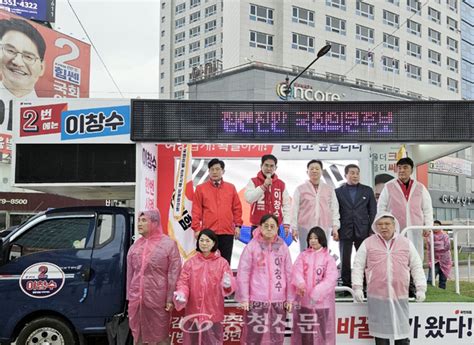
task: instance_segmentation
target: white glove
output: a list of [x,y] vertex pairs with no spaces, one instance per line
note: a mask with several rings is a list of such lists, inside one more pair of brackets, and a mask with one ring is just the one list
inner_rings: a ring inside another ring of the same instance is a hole
[[354,300],[359,303],[362,303],[364,300],[364,294],[362,289],[358,289],[353,292],[355,292],[354,296]]
[[426,298],[425,292],[421,291],[417,291],[416,294],[416,302],[423,302]]
[[222,286],[226,289],[230,288],[231,286],[231,278],[230,276],[226,271],[223,276],[222,282]]
[[186,298],[183,292],[181,292],[175,291],[173,294],[176,301],[181,302],[186,302]]

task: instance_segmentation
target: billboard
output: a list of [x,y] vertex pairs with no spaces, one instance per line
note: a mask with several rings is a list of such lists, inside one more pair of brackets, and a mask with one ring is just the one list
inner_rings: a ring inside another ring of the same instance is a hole
[[55,18],[56,0],[30,0],[26,1],[22,0],[0,0],[0,9],[4,10],[13,14],[21,16],[25,18],[39,21],[50,22],[54,22]]
[[0,133],[0,162],[7,163],[11,161],[11,134],[13,118],[12,100],[31,100],[43,97],[66,98],[89,98],[90,64],[90,45],[83,42],[14,15],[4,11],[0,10]]

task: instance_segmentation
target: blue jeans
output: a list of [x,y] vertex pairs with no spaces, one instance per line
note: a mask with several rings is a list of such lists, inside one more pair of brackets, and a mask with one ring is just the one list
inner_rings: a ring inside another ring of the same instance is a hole
[[[446,284],[447,278],[440,268],[440,264],[436,262],[435,267],[435,280],[437,275],[439,275],[439,288],[444,289],[446,289]],[[430,284],[432,283],[432,277],[431,266],[430,266],[428,274],[427,283]]]

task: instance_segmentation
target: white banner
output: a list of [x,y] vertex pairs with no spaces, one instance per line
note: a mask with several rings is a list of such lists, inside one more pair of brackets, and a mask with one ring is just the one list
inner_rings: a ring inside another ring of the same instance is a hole
[[156,144],[149,144],[141,143],[136,145],[136,174],[137,178],[136,182],[135,199],[136,216],[138,212],[144,210],[156,209],[157,207],[157,160],[157,148]]

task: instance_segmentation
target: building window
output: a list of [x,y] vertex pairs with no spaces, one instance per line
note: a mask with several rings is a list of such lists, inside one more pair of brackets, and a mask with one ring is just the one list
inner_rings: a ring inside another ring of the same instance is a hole
[[198,66],[199,66],[200,62],[200,56],[196,56],[189,59],[189,67],[192,68]]
[[383,46],[394,50],[397,51],[399,51],[399,38],[395,36],[385,33],[383,35]]
[[191,53],[199,50],[200,48],[200,41],[195,41],[197,42],[193,42],[189,44],[189,53]]
[[161,19],[161,23],[164,23],[165,21],[165,16],[162,16]]
[[199,11],[197,11],[191,14],[190,15],[190,23],[193,23],[200,20],[200,14],[201,12]]
[[342,35],[346,35],[346,21],[335,17],[327,16],[326,17],[326,31],[329,31],[341,34]]
[[185,76],[183,75],[179,76],[178,76],[174,78],[174,85],[177,86],[182,85],[184,84]]
[[273,51],[273,36],[271,35],[255,31],[250,31],[250,46],[265,49],[271,51]]
[[215,30],[217,25],[217,21],[215,20],[211,20],[213,21],[210,21],[206,23],[205,24],[205,32],[209,32]]
[[217,41],[216,35],[215,35],[205,38],[205,44],[204,46],[205,48],[210,47],[215,45]]
[[161,9],[163,10],[164,8],[165,10],[166,4],[164,1],[161,5]]
[[441,54],[438,52],[432,50],[428,50],[428,54],[429,62],[439,66],[441,66]]
[[430,189],[437,190],[454,192],[458,192],[458,176],[454,175],[441,174],[437,173],[429,172],[428,175],[428,188]]
[[163,94],[164,92],[164,87],[162,87],[164,86],[160,87],[160,93]]
[[412,42],[407,41],[407,54],[414,57],[422,59],[421,58],[421,46]]
[[449,29],[456,32],[458,31],[458,22],[454,19],[450,17],[447,17],[447,24]]
[[449,70],[454,72],[458,73],[458,61],[452,58],[448,57],[447,58],[447,66]]
[[314,27],[315,26],[314,17],[314,11],[309,10],[302,8],[293,6],[292,9],[292,21],[296,23],[299,23],[307,25]]
[[216,58],[216,51],[212,51],[205,53],[204,58],[204,63],[206,63],[214,61]]
[[436,86],[441,87],[441,74],[437,73],[433,71],[428,71],[429,83]]
[[162,30],[161,33],[161,37],[164,37],[165,35],[165,30]]
[[362,0],[357,0],[356,3],[356,14],[361,16],[366,17],[373,20],[374,18],[374,6],[365,2],[361,1]]
[[165,78],[165,74],[166,73],[162,72],[160,74],[160,79],[164,79]]
[[385,56],[382,56],[382,60],[383,70],[397,74],[399,74],[399,60]]
[[326,0],[326,5],[329,6],[338,8],[344,10],[346,10],[346,0]]
[[374,43],[374,29],[360,25],[356,25],[356,39],[362,40],[370,43]]
[[419,23],[408,19],[407,22],[407,32],[421,37],[421,24]]
[[441,208],[433,207],[433,218],[442,221],[451,221],[459,218],[459,209],[455,208]]
[[272,26],[274,22],[273,17],[273,9],[265,7],[252,4],[250,4],[250,20],[263,22],[268,24],[272,24]]
[[386,2],[390,3],[396,6],[399,6],[399,0],[386,0]]
[[448,49],[457,53],[458,51],[458,41],[450,37],[447,37],[447,43]]
[[382,88],[385,92],[386,91],[397,93],[400,93],[400,89],[399,88],[387,85],[383,85]]
[[175,91],[174,94],[174,98],[177,99],[184,99],[184,90],[179,90],[181,91]]
[[386,11],[388,10],[383,10],[383,23],[397,28],[399,27],[399,15],[392,12]]
[[407,10],[411,11],[411,12],[420,14],[421,8],[421,4],[419,0],[407,0]]
[[428,13],[429,19],[436,23],[440,24],[441,22],[441,13],[438,11],[430,7],[428,9]]
[[307,36],[302,34],[294,33],[292,35],[292,48],[295,49],[306,51],[314,53],[314,37]]
[[160,65],[164,65],[165,61],[164,57],[163,59],[162,57],[160,60]]
[[374,63],[373,62],[373,53],[365,50],[357,49],[356,50],[356,63],[358,64],[367,65],[371,67],[373,67]]
[[331,45],[331,49],[328,54],[328,56],[336,58],[343,60],[346,60],[346,46],[335,42],[332,42],[326,41],[326,45],[327,44]]
[[160,50],[163,51],[165,50],[165,46],[163,43],[160,47]]
[[179,14],[184,12],[186,8],[186,3],[183,3],[176,5],[175,10],[175,14]]
[[417,80],[421,80],[421,67],[410,64],[406,64],[406,69],[407,77],[412,78]]
[[180,61],[179,61],[174,64],[174,72],[175,72],[179,71],[184,70],[185,66],[185,64],[184,60]]
[[181,28],[181,27],[185,26],[185,17],[181,18],[180,18],[175,21],[175,29]]
[[441,43],[441,33],[433,29],[429,28],[428,31],[429,40],[434,43],[440,45]]
[[213,15],[216,14],[217,10],[217,6],[215,5],[211,5],[213,6],[210,6],[206,8],[205,9],[205,17],[208,17]]
[[452,91],[458,93],[458,81],[454,79],[448,77],[447,80],[447,87],[449,91]]
[[[466,178],[466,191],[464,192],[471,194],[469,193],[474,193],[474,179],[467,177]],[[473,218],[474,220],[474,217]]]
[[191,28],[189,31],[189,36],[190,38],[195,37],[200,35],[200,26],[198,26]]
[[185,40],[185,32],[180,32],[175,35],[175,43],[177,43],[181,42]]
[[192,8],[200,5],[201,1],[202,0],[190,0],[190,8]]
[[175,49],[175,58],[182,56],[185,54],[185,46],[182,46]]
[[449,9],[457,13],[457,0],[448,0],[446,1]]
[[344,75],[337,74],[328,72],[326,72],[326,79],[335,81],[340,82],[344,82],[346,78]]
[[407,96],[411,97],[412,98],[422,99],[424,97],[421,94],[410,91],[407,91]]

